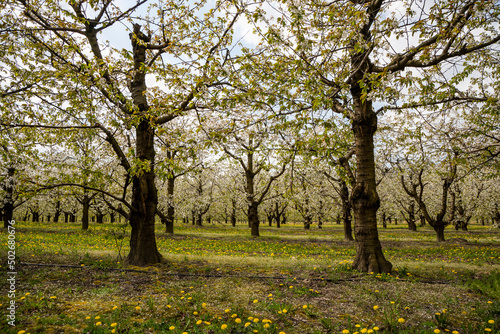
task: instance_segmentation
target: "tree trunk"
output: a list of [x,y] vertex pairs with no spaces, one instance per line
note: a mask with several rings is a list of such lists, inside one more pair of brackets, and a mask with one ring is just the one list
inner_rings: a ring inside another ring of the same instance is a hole
[[256,237],[260,236],[259,231],[259,225],[258,208],[258,204],[254,202],[249,205],[248,210],[248,219],[251,230],[251,236]]
[[90,198],[85,194],[81,202],[83,206],[82,215],[82,230],[88,230],[89,226],[89,214],[90,202]]
[[174,225],[175,209],[173,201],[174,200],[173,196],[174,194],[175,178],[170,176],[167,180],[167,209],[166,218],[167,218],[165,223],[166,233],[170,234],[174,234]]
[[[352,79],[351,92],[353,97],[355,114],[352,120],[352,127],[355,140],[355,150],[357,170],[356,175],[356,181],[351,194],[351,200],[355,224],[354,229],[356,245],[356,255],[352,267],[362,272],[390,273],[393,265],[384,257],[378,235],[376,214],[380,204],[380,200],[376,190],[374,148],[374,135],[377,129],[377,117],[374,111],[370,100],[361,99],[362,89],[358,84],[363,78],[362,67]],[[353,56],[353,68],[358,68],[357,56]]]
[[142,115],[147,115],[149,108],[146,96],[146,75],[145,71],[146,55],[146,45],[151,40],[140,31],[140,25],[134,23],[133,32],[130,36],[132,43],[133,50],[134,70],[130,72],[132,76],[129,88],[136,111],[135,117],[139,118],[136,127],[136,136],[135,159],[141,162],[142,169],[132,175],[132,199],[131,204],[132,208],[129,218],[129,222],[131,226],[130,251],[126,260],[127,264],[142,266],[161,262],[162,257],[157,248],[155,233],[155,219],[158,200],[155,182],[155,166],[154,129],[151,124],[151,119]]
[[100,213],[99,212],[96,216],[96,222],[100,224],[103,224],[104,222],[104,214]]
[[59,199],[56,203],[55,211],[54,216],[53,222],[57,223],[59,222],[59,218],[61,214],[60,202]]
[[387,213],[383,212],[382,217],[382,222],[383,228],[387,228],[387,221],[386,214]]
[[417,228],[415,222],[416,221],[415,216],[415,204],[416,203],[412,202],[409,204],[408,213],[408,226],[409,230],[413,231],[417,231]]
[[14,201],[15,181],[14,177],[16,169],[10,166],[7,170],[7,175],[2,186],[2,187],[5,192],[3,202],[3,214],[4,228],[8,228],[9,222],[13,220],[14,205]]
[[142,266],[161,262],[162,257],[157,248],[155,233],[155,219],[158,197],[155,183],[154,164],[155,153],[154,148],[154,129],[152,129],[148,120],[142,120],[136,130],[136,156],[139,160],[149,163],[149,169],[140,172],[133,176],[132,181],[132,209],[130,215],[129,222],[131,226],[130,251],[125,262],[132,265]]
[[64,212],[65,219],[65,223],[68,223],[69,221],[69,213],[68,212]]
[[200,213],[198,213],[196,214],[196,218],[195,225],[198,226],[202,226],[202,216],[204,216]]
[[421,227],[425,226],[425,217],[424,215],[420,215],[420,225]]
[[9,221],[12,221],[13,218],[14,206],[11,200],[6,203],[4,203],[3,212],[3,214],[4,228],[8,228],[9,224]]
[[35,212],[32,213],[32,218],[33,222],[39,222],[39,213],[35,211]]
[[110,223],[115,223],[115,214],[114,212],[110,212]]
[[408,224],[408,226],[409,230],[413,231],[417,231],[417,227],[414,220],[409,219]]
[[304,229],[309,230],[312,223],[312,218],[310,214],[309,213],[306,213],[305,217],[304,215]]
[[351,205],[349,197],[349,189],[346,182],[343,179],[341,182],[340,194],[342,205],[342,214],[344,234],[344,240],[349,241],[353,241],[354,239],[352,234],[351,213]]
[[353,234],[352,236],[352,231],[351,216],[349,211],[349,214],[344,216],[343,231],[344,229],[344,240],[349,241],[354,241]]
[[433,227],[437,235],[437,241],[440,242],[444,242],[445,240],[444,233],[445,227],[443,223],[439,223],[437,224]]
[[234,210],[231,212],[230,222],[231,220],[231,225],[234,227],[236,227],[236,210],[232,209]]

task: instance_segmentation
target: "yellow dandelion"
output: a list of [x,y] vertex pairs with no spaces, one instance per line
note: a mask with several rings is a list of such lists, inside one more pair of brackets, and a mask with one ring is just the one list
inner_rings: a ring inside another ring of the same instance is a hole
[[195,323],[198,325],[200,325],[202,322],[202,320],[199,320]]
[[399,323],[403,324],[405,321],[405,319],[403,318],[399,318],[398,321]]
[[490,324],[494,324],[496,322],[493,320],[488,320],[489,325]]
[[308,306],[307,305],[303,305],[303,309],[307,309]]
[[258,303],[258,300],[256,299],[252,301],[254,302],[252,303]]
[[175,326],[171,326],[170,325],[169,330],[175,330],[176,327]]
[[96,322],[95,325],[97,326],[101,326],[102,324],[102,322]]
[[251,324],[252,323],[248,322],[246,323],[245,323],[244,327],[247,327],[251,325]]
[[114,310],[118,309],[118,306],[115,306],[111,309]]
[[113,323],[109,326],[114,327],[118,326],[117,325],[117,323]]
[[252,321],[256,323],[260,321],[259,320],[258,318],[254,318],[256,319],[252,319],[254,320]]
[[491,332],[492,330],[489,328],[488,328],[483,329],[487,332]]
[[140,311],[141,309],[141,307],[140,306],[136,306],[135,309],[136,311]]
[[100,316],[96,316],[95,319],[96,320],[100,319]]
[[341,332],[344,334],[348,334],[349,332],[349,330],[347,329],[345,329]]
[[230,311],[230,309],[225,309],[225,313],[229,313]]
[[377,305],[376,305],[372,307],[374,308],[372,309],[376,310],[380,307]]
[[193,315],[198,315],[198,313],[199,312],[195,311],[194,310]]
[[436,329],[435,328],[434,333],[438,334],[442,332],[438,329]]
[[19,334],[23,334],[27,332],[23,330],[22,330],[17,333]]
[[221,327],[222,331],[223,330],[227,329],[227,325],[225,324],[224,323]]

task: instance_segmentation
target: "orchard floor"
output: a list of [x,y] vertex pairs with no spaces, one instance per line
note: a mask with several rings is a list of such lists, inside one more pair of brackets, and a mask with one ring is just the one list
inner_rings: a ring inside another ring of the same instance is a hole
[[[343,241],[342,226],[327,224],[321,230],[314,226],[306,231],[299,225],[288,224],[280,229],[262,226],[260,238],[251,238],[249,229],[244,224],[234,227],[218,224],[202,227],[178,225],[173,236],[163,233],[161,224],[157,226],[158,247],[165,258],[164,263],[144,268],[124,266],[121,259],[127,254],[128,228],[122,224],[91,224],[89,231],[81,231],[79,224],[32,223],[16,222],[16,250],[15,276],[4,260],[1,264],[1,303],[0,333],[298,333],[500,333],[500,231],[487,226],[471,226],[469,232],[446,229],[447,242],[437,244],[434,232],[426,226],[413,233],[401,225],[379,230],[385,256],[395,266],[392,275],[363,274],[351,269],[350,265],[355,253],[354,243]],[[6,260],[8,253],[7,230],[2,230],[0,255]],[[14,327],[8,324],[9,307],[13,301],[16,306]],[[16,287],[15,297],[8,291],[13,276]]]

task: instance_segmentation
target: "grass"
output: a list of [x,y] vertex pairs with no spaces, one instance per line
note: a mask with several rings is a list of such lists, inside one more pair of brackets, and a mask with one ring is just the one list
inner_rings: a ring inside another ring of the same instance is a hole
[[[251,238],[247,227],[241,224],[235,228],[221,225],[198,228],[184,225],[176,226],[176,236],[161,233],[162,225],[158,226],[158,246],[166,261],[161,264],[144,268],[126,267],[119,255],[127,255],[128,237],[120,245],[120,235],[129,232],[111,224],[94,224],[89,231],[81,231],[79,224],[29,223],[18,222],[16,232],[17,271],[16,282],[16,327],[9,326],[5,317],[0,318],[0,333],[136,333],[426,333],[500,333],[500,231],[481,226],[472,226],[469,233],[450,229],[445,232],[449,242],[437,244],[432,230],[422,228],[416,233],[407,230],[401,225],[379,230],[385,254],[395,267],[391,275],[362,274],[351,269],[350,262],[355,254],[354,244],[343,241],[342,226],[326,224],[324,229],[305,230],[299,225],[288,224],[281,229],[262,227],[260,239]],[[7,232],[2,230],[0,255],[7,255]],[[0,295],[0,308],[7,310],[10,300],[6,292]],[[20,265],[19,262],[54,264],[63,266]],[[1,280],[5,283],[8,276],[2,262]]]

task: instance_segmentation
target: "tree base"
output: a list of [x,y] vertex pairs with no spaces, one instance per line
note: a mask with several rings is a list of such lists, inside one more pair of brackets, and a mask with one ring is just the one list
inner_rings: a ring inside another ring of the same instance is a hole
[[164,260],[162,255],[157,251],[146,254],[134,252],[130,252],[125,261],[126,264],[136,266],[146,266],[148,265],[161,263]]
[[392,264],[386,260],[383,254],[380,246],[372,252],[368,252],[367,250],[363,251],[362,247],[357,246],[357,254],[353,262],[352,268],[357,270],[361,272],[376,273],[392,273]]

